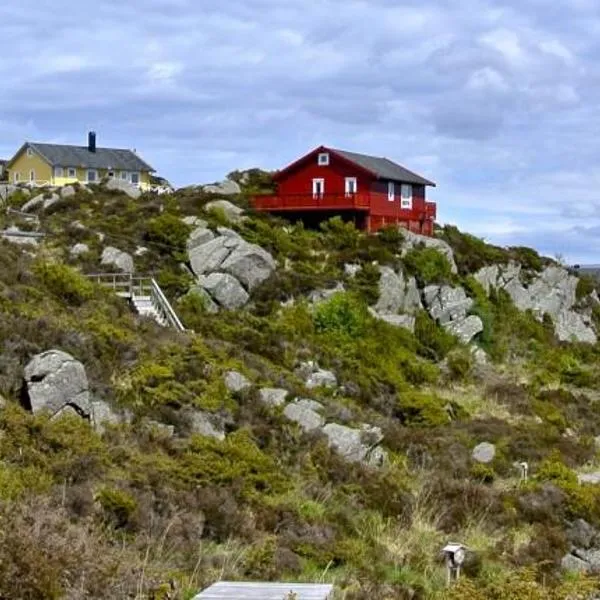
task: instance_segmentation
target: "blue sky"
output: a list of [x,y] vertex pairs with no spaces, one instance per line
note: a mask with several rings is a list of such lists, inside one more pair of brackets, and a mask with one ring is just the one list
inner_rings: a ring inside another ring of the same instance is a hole
[[319,144],[387,156],[437,182],[430,196],[439,203],[439,218],[501,245],[532,245],[551,257],[559,253],[569,262],[600,262],[600,3],[596,0],[403,0],[230,0],[223,2],[200,0],[55,0],[43,3],[33,0],[10,0],[0,5],[0,128],[0,155],[10,156],[24,140],[84,143],[88,129],[97,130],[99,145],[133,147],[164,176],[177,185],[215,181],[236,168],[279,168]]

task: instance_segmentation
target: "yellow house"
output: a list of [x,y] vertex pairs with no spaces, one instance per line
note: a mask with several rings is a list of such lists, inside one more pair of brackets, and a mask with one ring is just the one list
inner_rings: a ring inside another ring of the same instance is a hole
[[12,183],[24,183],[37,186],[50,185],[60,186],[75,183],[85,184],[98,183],[105,178],[112,178],[121,180],[137,186],[143,190],[151,188],[151,174],[155,172],[153,168],[145,162],[133,151],[125,149],[116,149],[96,147],[96,132],[89,132],[87,146],[64,145],[26,142],[7,164],[8,180]]

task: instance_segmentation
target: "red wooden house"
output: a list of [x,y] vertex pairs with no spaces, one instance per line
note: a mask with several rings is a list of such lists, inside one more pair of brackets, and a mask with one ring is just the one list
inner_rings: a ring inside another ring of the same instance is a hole
[[399,225],[417,233],[431,236],[436,215],[436,203],[426,201],[426,187],[436,184],[387,159],[344,151],[321,146],[275,174],[276,194],[257,196],[253,198],[254,209],[280,215],[293,220],[301,219],[307,224],[314,224],[338,215],[345,219],[354,221],[357,227],[370,232],[374,232],[388,225]]

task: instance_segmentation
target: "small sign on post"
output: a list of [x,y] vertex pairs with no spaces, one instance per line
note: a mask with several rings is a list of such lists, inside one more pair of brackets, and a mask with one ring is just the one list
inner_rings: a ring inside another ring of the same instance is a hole
[[459,543],[449,543],[442,549],[445,557],[447,570],[447,583],[449,587],[453,581],[458,581],[460,577],[460,573],[461,567],[464,562],[466,555],[466,547]]

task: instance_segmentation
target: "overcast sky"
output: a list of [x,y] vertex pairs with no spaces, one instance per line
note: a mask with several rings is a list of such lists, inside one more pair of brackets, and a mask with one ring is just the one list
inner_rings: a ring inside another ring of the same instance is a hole
[[132,147],[175,185],[215,181],[236,168],[280,168],[319,144],[389,157],[439,184],[430,196],[438,202],[439,219],[503,245],[532,245],[548,255],[562,254],[568,262],[600,262],[600,2],[596,0],[383,0],[76,0],[7,0],[0,4],[0,155],[11,156],[24,140],[84,144],[88,129],[96,129],[100,146]]

